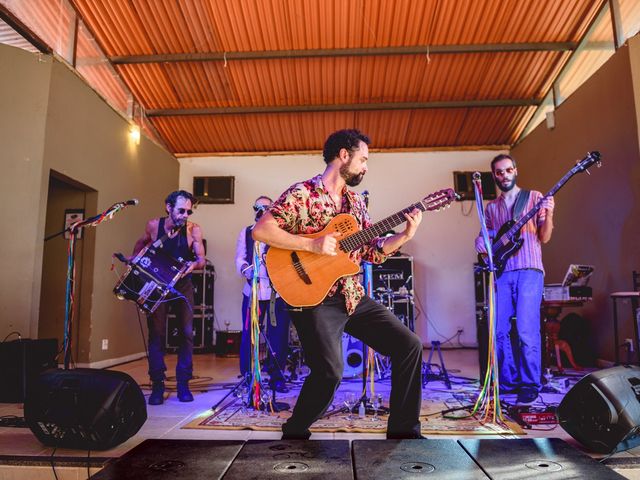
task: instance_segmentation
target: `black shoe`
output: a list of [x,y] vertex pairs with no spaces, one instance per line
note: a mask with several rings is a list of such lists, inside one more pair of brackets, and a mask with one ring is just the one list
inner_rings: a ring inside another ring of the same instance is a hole
[[278,380],[276,381],[271,381],[270,380],[269,385],[273,391],[274,389],[276,392],[283,393],[289,393],[289,388],[288,388],[283,380]]
[[506,387],[500,386],[499,389],[499,394],[502,395],[516,394],[520,392],[520,387]]
[[518,405],[530,405],[534,403],[537,399],[539,394],[537,390],[533,389],[522,388],[517,396],[516,403]]
[[159,405],[163,404],[164,400],[165,385],[163,381],[153,381],[152,384],[152,391],[148,399],[148,405]]
[[192,394],[189,389],[188,381],[179,381],[177,384],[177,397],[180,402],[191,402],[195,400]]

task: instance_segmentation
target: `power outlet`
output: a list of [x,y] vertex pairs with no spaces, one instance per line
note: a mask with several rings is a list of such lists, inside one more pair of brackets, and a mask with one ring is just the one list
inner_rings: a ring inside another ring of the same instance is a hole
[[634,352],[634,344],[632,339],[630,338],[626,338],[624,343],[627,347],[629,352]]
[[464,330],[464,328],[462,326],[458,326],[456,332],[457,334],[461,334]]
[[109,339],[102,339],[102,350],[108,350]]

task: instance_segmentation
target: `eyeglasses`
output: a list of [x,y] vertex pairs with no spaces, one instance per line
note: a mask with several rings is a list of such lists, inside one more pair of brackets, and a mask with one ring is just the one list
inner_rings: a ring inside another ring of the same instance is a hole
[[253,209],[255,212],[264,211],[268,209],[269,208],[268,205],[255,205],[254,204]]
[[515,167],[508,167],[503,170],[495,170],[494,173],[495,176],[502,176],[506,174],[511,174],[515,171]]
[[193,210],[189,209],[181,208],[177,208],[178,213],[182,215],[183,214],[186,212],[188,216],[190,216],[194,213]]

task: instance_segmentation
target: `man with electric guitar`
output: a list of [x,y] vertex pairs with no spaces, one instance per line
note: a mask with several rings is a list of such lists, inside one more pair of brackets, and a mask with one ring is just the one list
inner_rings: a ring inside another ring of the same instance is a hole
[[413,237],[422,219],[423,204],[416,204],[390,218],[396,226],[406,221],[406,227],[402,232],[383,239],[379,235],[393,227],[372,225],[362,196],[348,189],[359,184],[368,170],[368,138],[357,130],[340,130],[330,135],[324,144],[323,155],[327,165],[323,173],[303,182],[296,183],[281,195],[254,227],[253,239],[270,245],[266,261],[270,277],[277,291],[287,303],[295,307],[291,312],[311,373],[306,379],[291,417],[283,426],[283,439],[310,437],[309,427],[327,410],[340,383],[343,371],[342,334],[347,332],[383,354],[392,357],[392,387],[387,438],[420,438],[420,426],[422,341],[384,307],[366,296],[357,276],[361,259],[379,264]]
[[[518,173],[515,161],[510,155],[500,154],[491,161],[491,168],[494,180],[501,192],[500,196],[487,204],[485,214],[487,228],[494,240],[504,238],[501,227],[509,225],[524,216],[533,215],[522,226],[518,223],[515,234],[520,234],[516,243],[498,262],[503,261],[497,269],[496,324],[495,328],[500,388],[501,393],[517,393],[517,403],[530,404],[536,400],[541,386],[541,357],[540,306],[543,292],[544,274],[541,245],[551,239],[553,227],[554,197],[550,195],[544,197],[540,192],[522,190],[517,184]],[[517,337],[516,348],[520,350],[514,353],[510,336],[511,320],[514,315],[516,319]],[[487,253],[481,234],[475,241],[476,250],[481,253]],[[493,241],[494,259],[497,255],[499,241]]]

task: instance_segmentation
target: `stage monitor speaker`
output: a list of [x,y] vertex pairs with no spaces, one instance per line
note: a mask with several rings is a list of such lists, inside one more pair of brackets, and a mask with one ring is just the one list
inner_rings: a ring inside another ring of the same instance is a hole
[[363,343],[359,340],[344,332],[342,337],[343,353],[343,361],[344,363],[343,378],[354,378],[362,375],[364,366],[363,349]]
[[57,339],[40,339],[36,340],[26,339],[18,340],[0,343],[0,402],[7,403],[20,403],[24,401],[28,387],[42,371],[57,367],[56,359],[57,351]]
[[71,370],[54,369],[43,372],[28,390],[24,408],[25,419],[30,429],[43,444],[50,446],[91,450],[104,450],[109,449],[123,442],[135,434],[142,426],[147,418],[145,398],[138,384],[126,373],[115,371],[79,368]]
[[594,452],[607,453],[626,450],[640,444],[640,368],[635,366],[619,366],[591,373],[583,378],[565,395],[558,409],[559,423],[572,437]]

